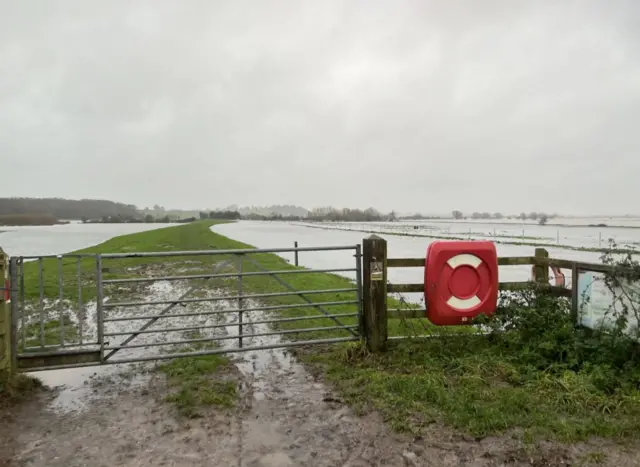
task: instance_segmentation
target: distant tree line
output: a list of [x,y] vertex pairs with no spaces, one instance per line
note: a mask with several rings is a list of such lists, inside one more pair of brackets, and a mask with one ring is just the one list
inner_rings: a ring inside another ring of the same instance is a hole
[[[518,215],[508,215],[506,216],[499,212],[490,213],[488,212],[473,212],[469,217],[474,220],[481,219],[520,219],[524,221],[528,219],[535,221],[542,225],[546,224],[549,220],[557,217],[557,214],[547,214],[543,212],[533,212],[527,213],[523,212]],[[459,220],[469,218],[457,209],[452,212],[452,218]]]
[[232,220],[236,220],[241,219],[241,215],[238,211],[228,210],[222,210],[222,211],[200,212],[199,217],[201,220],[206,219],[213,219]]
[[369,208],[364,210],[344,208],[342,209],[338,209],[331,207],[324,208],[318,208],[311,210],[306,220],[315,221],[337,221],[366,222],[389,220],[392,221],[397,219],[395,212],[385,215],[373,208]]
[[104,200],[72,200],[57,198],[0,198],[0,216],[12,215],[51,216],[59,220],[78,220],[84,218],[99,219],[105,216],[119,216],[132,219],[139,216],[135,206],[131,205]]
[[8,215],[0,215],[0,225],[5,226],[47,225],[53,225],[63,223],[53,216],[45,214],[10,214]]
[[417,213],[416,214],[408,215],[401,216],[399,219],[408,220],[430,220],[441,219],[445,219],[445,217],[441,216],[428,216]]
[[310,212],[307,209],[300,206],[292,205],[281,205],[259,206],[249,206],[241,207],[237,205],[231,205],[224,210],[229,211],[237,211],[245,218],[256,215],[266,218],[306,218]]
[[254,213],[247,214],[243,214],[241,218],[247,220],[272,221],[300,221],[305,220],[308,218],[305,216],[285,215],[276,213],[268,214],[269,215]]

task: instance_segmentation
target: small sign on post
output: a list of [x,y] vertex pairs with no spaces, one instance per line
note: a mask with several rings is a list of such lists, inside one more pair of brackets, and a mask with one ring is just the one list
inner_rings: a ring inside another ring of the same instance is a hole
[[371,263],[371,281],[378,281],[383,280],[383,262],[374,261],[372,262]]
[[373,235],[363,240],[362,255],[362,275],[363,279],[362,290],[362,326],[366,345],[369,351],[374,353],[386,351],[388,335],[387,316],[387,293],[386,272],[387,245],[386,240],[377,236]]

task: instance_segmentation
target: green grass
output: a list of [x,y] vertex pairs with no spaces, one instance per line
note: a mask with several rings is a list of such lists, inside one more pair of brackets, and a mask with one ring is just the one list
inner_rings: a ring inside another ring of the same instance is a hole
[[[25,338],[26,336],[25,346],[29,350],[39,350],[35,348],[42,345],[48,347],[51,351],[55,346],[59,346],[61,342],[68,343],[76,340],[78,336],[78,330],[71,320],[68,314],[64,314],[62,320],[58,319],[53,319],[43,322],[42,329],[39,323],[31,323],[26,326],[25,331]],[[41,333],[43,338],[41,339]]]
[[514,355],[488,345],[484,337],[452,337],[440,339],[394,342],[387,354],[370,355],[358,344],[331,349],[324,353],[304,353],[301,358],[321,369],[330,382],[334,384],[348,403],[361,412],[378,410],[395,430],[420,435],[433,423],[444,423],[466,433],[480,437],[502,433],[514,428],[523,428],[525,438],[547,438],[574,441],[596,436],[619,438],[637,437],[640,429],[640,394],[636,388],[626,388],[610,393],[598,387],[598,375],[585,370],[581,372],[567,371],[559,373],[528,368]]

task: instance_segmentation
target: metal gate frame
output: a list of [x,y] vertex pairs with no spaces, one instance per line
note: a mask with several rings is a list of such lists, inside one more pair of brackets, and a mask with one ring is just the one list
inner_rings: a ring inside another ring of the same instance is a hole
[[[87,257],[95,258],[96,288],[97,341],[83,342],[80,329],[80,344],[65,346],[61,330],[61,345],[49,350],[42,345],[43,319],[42,262],[45,257],[23,257],[11,259],[12,294],[11,307],[15,330],[21,320],[24,333],[24,259],[35,259],[39,261],[41,346],[34,352],[25,352],[24,334],[21,353],[17,344],[19,339],[14,339],[14,349],[20,371],[30,371],[110,364],[140,362],[188,357],[347,342],[361,340],[363,327],[361,245],[343,246],[189,251],[54,256],[58,259],[60,300],[63,295],[62,274],[62,258],[76,257],[78,264],[78,310],[82,310],[82,288],[80,284],[81,260]],[[110,302],[105,296],[105,286],[119,284],[151,283],[161,281],[215,280],[234,277],[237,281],[237,295],[201,298],[187,298],[197,288],[191,287],[177,299],[142,301]],[[113,259],[195,257],[202,256],[227,256],[235,259],[235,272],[220,272],[221,268],[233,265],[231,260],[216,263],[210,274],[196,274],[116,279],[103,278],[104,262]],[[149,329],[151,325],[164,318],[218,314],[237,313],[238,322],[205,326],[200,328],[226,328],[237,326],[238,334],[230,337],[166,341],[159,344],[129,344],[141,334],[197,330],[198,326]],[[340,251],[354,251],[355,268],[309,269],[297,268],[269,271],[251,256],[258,254]],[[280,276],[292,274],[332,273],[355,272],[355,287],[335,289],[297,290]],[[238,346],[124,358],[112,358],[120,351],[133,348],[190,344],[201,342],[217,342],[232,339],[238,339]],[[256,337],[279,336],[328,330],[344,330],[352,336],[303,340],[283,340],[277,344],[245,346],[245,341]],[[244,329],[247,325],[260,324],[270,326],[278,323],[329,318],[337,325],[280,331],[273,329],[264,333],[245,334]],[[255,294],[245,294],[243,278],[254,276],[270,276],[287,291]],[[320,315],[262,319],[252,322],[243,321],[247,313],[258,311],[266,312],[297,308],[314,308]],[[170,313],[176,306],[202,302],[221,301],[236,301],[237,308],[196,313]],[[151,305],[167,305],[159,313],[151,315],[111,318],[105,314],[107,310],[119,307],[133,308]],[[245,307],[246,301],[280,296],[295,296],[305,302],[300,304]],[[134,331],[118,332],[104,332],[109,322],[143,320],[143,325]],[[308,295],[355,292],[355,299],[317,302],[310,299]],[[325,308],[337,305],[356,305],[356,313],[331,313]],[[357,326],[344,325],[339,319],[357,317]],[[110,345],[108,339],[116,336],[129,336],[117,345]],[[93,348],[63,350],[76,346],[88,346]],[[247,271],[243,266],[248,264],[256,271]],[[60,313],[62,326],[64,321]]]

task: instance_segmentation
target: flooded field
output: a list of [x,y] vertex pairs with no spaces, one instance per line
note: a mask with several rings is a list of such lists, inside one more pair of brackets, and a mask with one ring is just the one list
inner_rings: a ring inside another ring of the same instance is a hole
[[[211,228],[216,232],[260,248],[277,247],[291,247],[297,240],[299,247],[310,246],[346,245],[362,243],[362,239],[371,234],[361,232],[314,228],[301,225],[278,222],[257,222],[243,221],[237,223],[216,225]],[[424,257],[429,243],[434,239],[427,238],[387,235],[388,249],[388,257]],[[299,257],[300,265],[316,268],[323,268],[330,264],[347,265],[349,259],[334,252],[300,252]],[[551,246],[547,248],[551,257],[565,259],[599,263],[601,253],[571,250]],[[395,268],[389,270],[389,278],[390,282],[405,283],[420,282],[424,279],[420,268]],[[531,274],[531,266],[500,267],[500,281],[527,281]],[[498,256],[530,256],[534,254],[535,247],[518,245],[496,244]],[[293,262],[293,254],[288,253],[280,255]],[[569,284],[571,280],[570,271],[564,271]]]
[[349,222],[329,222],[309,224],[302,222],[298,225],[310,225],[339,230],[363,230],[415,235],[453,237],[463,239],[485,239],[500,242],[525,243],[534,243],[579,248],[607,248],[610,240],[614,240],[619,248],[633,248],[640,245],[640,228],[634,224],[624,227],[619,225],[610,227],[590,227],[580,224],[574,226],[568,225],[538,225],[534,223],[503,222],[499,221],[491,222],[451,221],[427,221],[369,222],[365,223]]
[[118,236],[130,234],[172,226],[181,224],[163,224],[159,223],[147,224],[93,224],[72,223],[62,225],[42,226],[0,227],[0,246],[9,256],[57,255],[89,247]]

